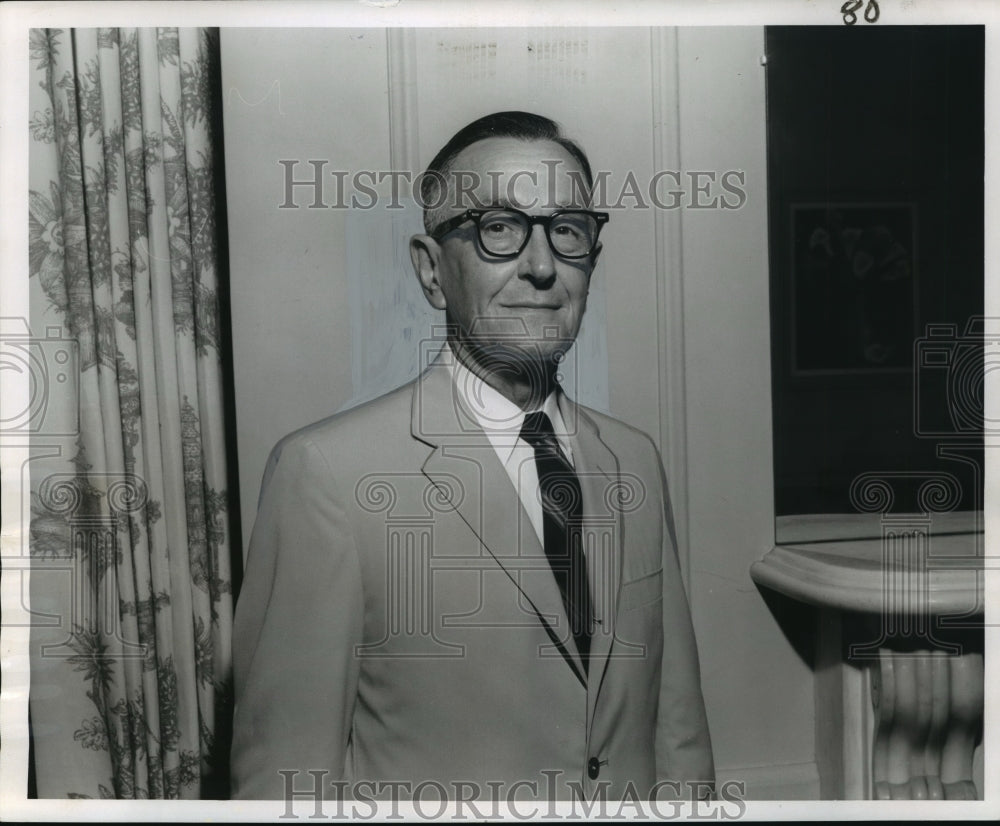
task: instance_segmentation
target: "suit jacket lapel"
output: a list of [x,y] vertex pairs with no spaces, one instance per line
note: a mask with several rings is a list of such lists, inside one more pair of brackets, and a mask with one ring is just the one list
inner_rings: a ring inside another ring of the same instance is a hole
[[595,422],[574,403],[560,393],[560,410],[572,438],[574,464],[579,478],[583,500],[584,524],[584,538],[596,621],[592,638],[588,685],[588,722],[593,719],[594,707],[607,666],[613,640],[622,569],[622,515],[617,503],[619,468],[617,457],[602,440]]
[[[488,552],[511,579],[523,597],[526,617],[536,613],[553,640],[552,655],[564,657],[583,681],[582,664],[573,644],[568,621],[559,591],[542,546],[492,445],[470,412],[465,409],[454,389],[450,371],[442,359],[451,355],[443,352],[416,383],[411,411],[411,434],[433,448],[422,466],[423,473],[435,483]],[[569,640],[564,646],[556,644],[562,640]]]

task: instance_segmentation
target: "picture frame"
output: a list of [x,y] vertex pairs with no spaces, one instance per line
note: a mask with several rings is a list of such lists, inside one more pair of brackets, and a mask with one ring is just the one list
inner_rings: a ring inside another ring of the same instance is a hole
[[911,201],[854,201],[796,202],[790,204],[790,288],[789,295],[790,367],[793,378],[827,375],[907,374],[913,370],[913,341],[918,331],[917,204]]

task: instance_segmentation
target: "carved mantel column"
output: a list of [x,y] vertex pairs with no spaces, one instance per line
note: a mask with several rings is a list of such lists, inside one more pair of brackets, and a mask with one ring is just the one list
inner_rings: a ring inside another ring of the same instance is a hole
[[874,709],[873,774],[873,799],[923,799],[976,800],[977,792],[973,779],[973,759],[982,724],[983,692],[983,656],[979,650],[952,654],[940,649],[905,651],[882,648],[877,662],[872,666],[871,691]]
[[976,799],[983,794],[974,781],[974,755],[982,734],[984,690],[983,632],[982,534],[976,533],[934,535],[931,514],[882,515],[882,538],[778,546],[750,569],[754,582],[821,608],[816,649],[817,756],[824,799]]

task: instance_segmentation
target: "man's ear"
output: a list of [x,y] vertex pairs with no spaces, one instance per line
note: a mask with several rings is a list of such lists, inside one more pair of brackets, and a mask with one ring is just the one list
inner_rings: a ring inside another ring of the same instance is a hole
[[411,261],[415,272],[425,296],[432,307],[442,310],[446,308],[446,300],[441,288],[439,280],[441,249],[437,241],[425,234],[418,234],[411,237],[409,246]]

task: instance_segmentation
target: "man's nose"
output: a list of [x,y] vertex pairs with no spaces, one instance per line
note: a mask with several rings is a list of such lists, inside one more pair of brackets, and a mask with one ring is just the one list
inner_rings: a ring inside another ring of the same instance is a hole
[[544,229],[541,225],[534,225],[532,229],[528,242],[520,257],[520,263],[519,274],[540,281],[548,280],[555,275],[555,260]]

